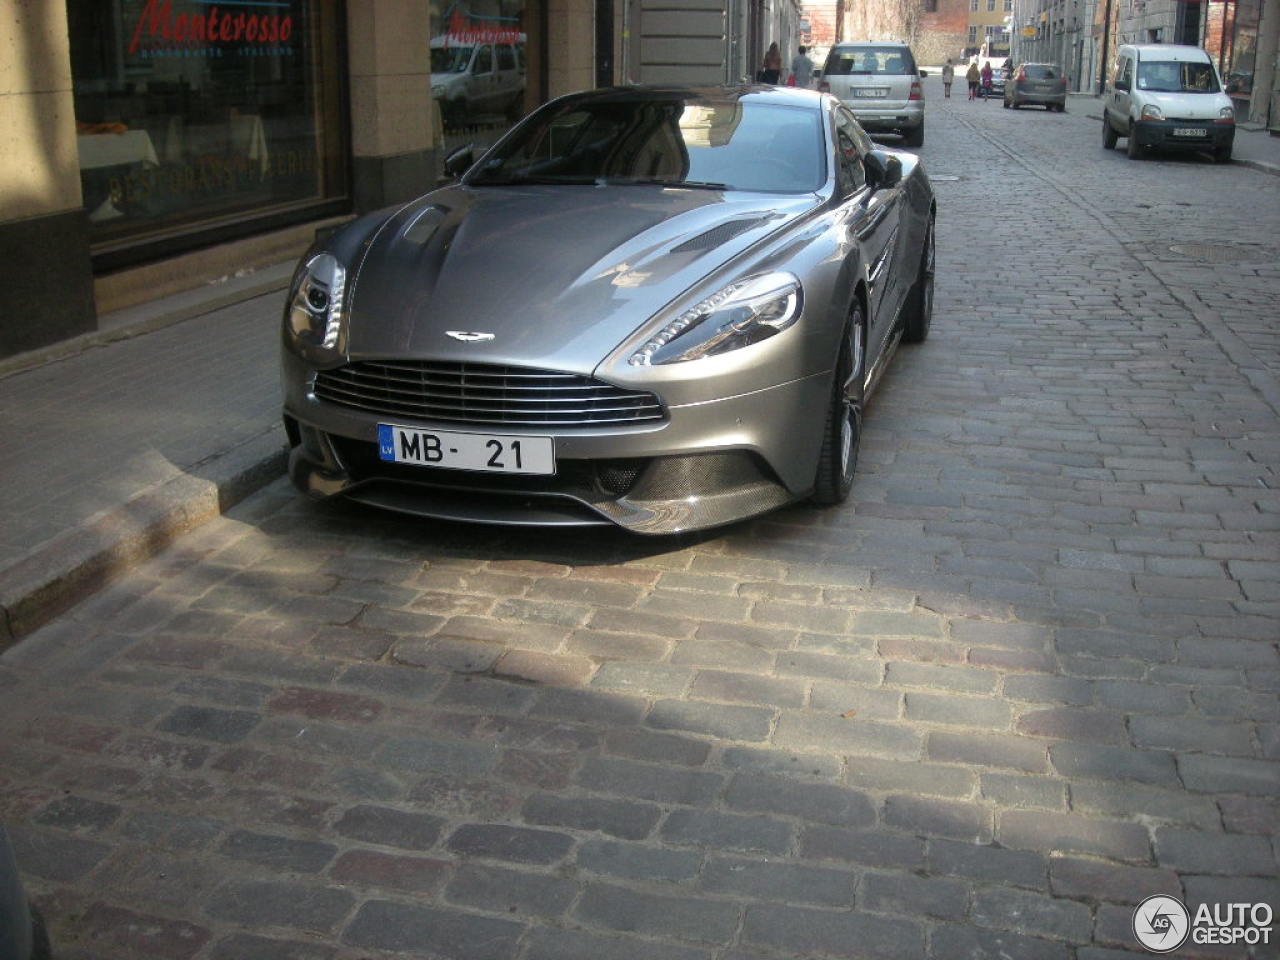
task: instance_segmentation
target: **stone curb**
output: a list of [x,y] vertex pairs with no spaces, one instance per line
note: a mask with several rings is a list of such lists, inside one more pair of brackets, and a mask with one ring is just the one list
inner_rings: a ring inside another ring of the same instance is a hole
[[214,518],[284,473],[288,454],[282,426],[278,427],[205,462],[193,471],[151,487],[117,507],[40,546],[20,562],[0,573],[0,651],[97,591],[124,572],[152,556],[194,528]]

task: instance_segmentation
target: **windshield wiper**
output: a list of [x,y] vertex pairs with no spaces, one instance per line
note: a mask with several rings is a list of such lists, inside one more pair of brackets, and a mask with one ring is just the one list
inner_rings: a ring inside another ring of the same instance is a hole
[[530,176],[520,175],[501,178],[495,177],[488,177],[478,178],[470,182],[470,185],[475,186],[562,185],[594,185],[598,181],[593,177],[571,176],[564,177],[550,176]]
[[675,188],[718,190],[722,191],[732,189],[728,184],[716,182],[685,180],[674,180],[663,178],[602,177],[595,181],[601,185],[654,185]]

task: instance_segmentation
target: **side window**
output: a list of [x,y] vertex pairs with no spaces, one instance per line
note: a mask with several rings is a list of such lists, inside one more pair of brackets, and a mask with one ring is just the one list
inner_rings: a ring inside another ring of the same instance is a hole
[[865,172],[862,159],[867,141],[856,121],[842,109],[836,112],[836,145],[837,149],[836,168],[838,185],[843,194],[848,195],[862,188],[865,184]]
[[493,68],[493,59],[492,48],[486,44],[478,49],[473,65],[472,73],[477,74],[488,74],[492,72]]
[[1124,59],[1123,70],[1121,81],[1124,89],[1128,90],[1132,88],[1133,74],[1133,59],[1127,57]]
[[498,68],[502,71],[512,71],[516,69],[515,53],[512,47],[505,45],[501,45],[497,48],[498,52]]

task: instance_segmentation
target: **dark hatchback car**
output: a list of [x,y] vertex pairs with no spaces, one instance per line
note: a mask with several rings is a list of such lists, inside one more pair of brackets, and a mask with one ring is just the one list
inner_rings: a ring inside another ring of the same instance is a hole
[[1067,75],[1057,65],[1045,63],[1022,63],[1004,88],[1003,107],[1016,109],[1025,105],[1041,105],[1048,111],[1066,112]]

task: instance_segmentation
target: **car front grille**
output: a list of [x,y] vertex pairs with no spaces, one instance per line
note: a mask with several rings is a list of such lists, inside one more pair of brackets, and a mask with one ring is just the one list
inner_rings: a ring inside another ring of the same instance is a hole
[[392,361],[361,361],[317,373],[313,392],[323,401],[380,415],[463,425],[552,427],[557,428],[603,426],[660,422],[666,417],[658,398],[651,393],[624,388],[587,376],[538,369],[482,364],[429,361],[396,360]]

